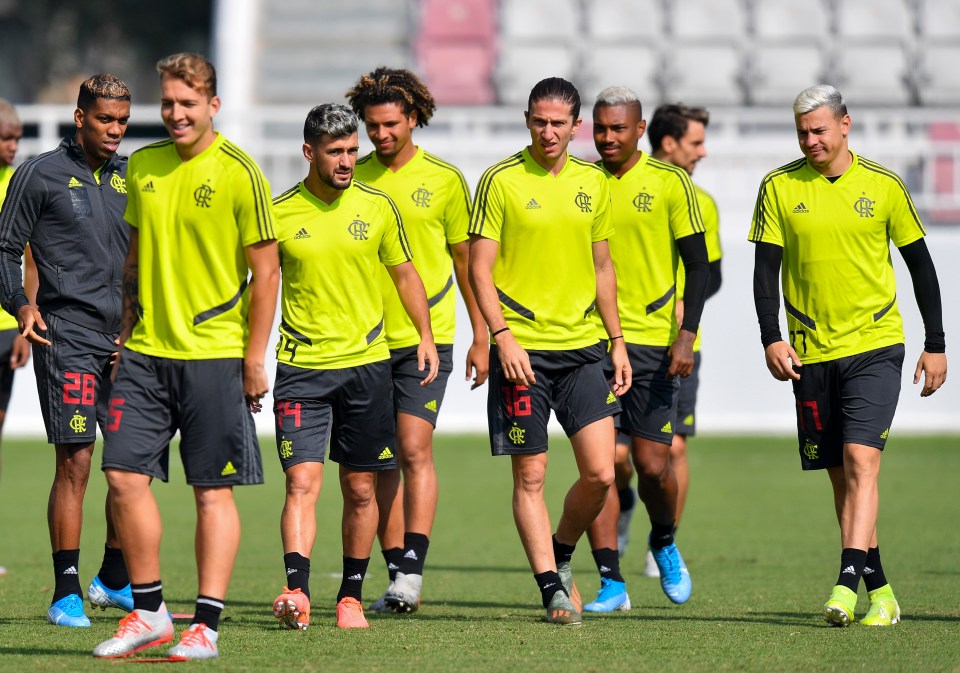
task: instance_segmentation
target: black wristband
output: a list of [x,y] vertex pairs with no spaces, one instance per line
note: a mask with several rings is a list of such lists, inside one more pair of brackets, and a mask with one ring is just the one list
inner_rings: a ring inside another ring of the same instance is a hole
[[945,353],[945,335],[943,331],[935,331],[931,332],[925,332],[924,351],[931,353]]
[[623,334],[615,336],[609,337],[608,336],[608,341],[612,341],[618,339],[623,339]]
[[491,337],[494,337],[504,332],[509,331],[510,328],[507,326],[491,333]]

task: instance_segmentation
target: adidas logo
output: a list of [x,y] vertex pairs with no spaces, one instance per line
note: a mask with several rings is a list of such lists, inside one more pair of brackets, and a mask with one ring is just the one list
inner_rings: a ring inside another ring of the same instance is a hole
[[540,209],[541,207],[535,199],[531,198],[531,200],[526,204],[525,208],[528,209]]
[[689,414],[691,415],[686,416],[683,421],[684,425],[693,425],[695,420],[693,414]]
[[294,236],[294,240],[312,238],[305,228],[301,228]]
[[62,572],[63,575],[78,575],[78,571],[76,567],[75,566],[71,566]]
[[547,589],[555,585],[557,583],[552,583],[552,582],[547,584],[542,588]]
[[437,412],[437,404],[436,400],[432,400],[424,405],[425,408],[435,413]]
[[67,185],[70,189],[83,187],[83,184],[75,177],[71,177]]
[[863,575],[870,575],[874,573],[875,571],[874,569],[865,566],[863,570]]
[[287,576],[289,576],[294,573],[297,572],[297,569],[293,568],[287,568],[286,571]]
[[410,559],[413,560],[418,560],[415,550],[411,549],[404,554],[404,558]]
[[841,574],[848,574],[855,575],[856,573],[855,568],[851,565],[843,569]]
[[359,573],[357,573],[348,577],[347,576],[347,580],[356,581],[363,581],[363,576]]
[[148,193],[153,193],[155,192],[152,180],[148,182],[142,187],[141,192]]
[[889,428],[884,430],[882,434],[880,436],[881,439],[886,440],[888,437],[889,432]]
[[610,572],[611,569],[608,567],[604,565],[601,565],[600,569],[599,567],[599,572],[602,573],[606,572]]
[[222,470],[220,474],[223,476],[228,476],[236,474],[237,472],[236,468],[233,466],[232,461],[228,461],[228,462]]
[[608,405],[612,404],[616,402],[616,398],[615,394],[611,391],[608,395],[606,399],[606,404]]
[[379,454],[378,459],[381,460],[387,460],[394,457],[394,455],[389,448],[390,447],[385,447],[383,451]]
[[392,563],[388,563],[388,570],[398,570],[399,568],[399,566],[391,562]]
[[667,433],[672,433],[673,431],[672,424],[669,420],[660,430],[660,432]]
[[793,214],[804,214],[809,213],[809,211],[803,202],[801,202],[792,210]]

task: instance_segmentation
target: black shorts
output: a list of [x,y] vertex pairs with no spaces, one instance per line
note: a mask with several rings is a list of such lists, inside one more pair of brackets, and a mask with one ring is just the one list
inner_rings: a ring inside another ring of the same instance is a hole
[[432,383],[426,386],[420,386],[427,372],[418,370],[417,357],[417,345],[391,351],[390,365],[392,370],[394,405],[397,413],[405,413],[425,419],[435,426],[439,411],[442,404],[448,379],[453,369],[453,345],[437,345],[439,360],[439,369],[437,377]]
[[111,394],[111,383],[110,379],[112,354],[118,349],[114,342],[117,335],[101,333],[59,318],[51,313],[43,316],[48,328],[43,335],[51,342],[49,346],[33,345],[34,367],[42,415],[49,442],[55,444],[88,444],[96,441],[96,427],[99,423],[102,433],[107,416],[107,402]]
[[0,412],[6,412],[9,405],[13,385],[14,375],[14,370],[10,366],[10,361],[12,354],[14,340],[18,336],[19,332],[17,328],[12,328],[5,330],[0,330]]
[[253,419],[243,393],[242,360],[237,358],[201,360],[177,360],[146,355],[126,349],[123,353],[117,380],[111,396],[103,453],[103,468],[114,468],[168,480],[169,444],[178,429],[181,435],[180,452],[188,485],[204,487],[228,486],[264,483],[261,456]]
[[692,372],[689,377],[680,380],[680,388],[677,403],[677,422],[675,428],[676,434],[693,437],[696,433],[696,421],[695,414],[699,383],[699,371],[701,364],[701,355],[700,351],[694,351],[694,364]]
[[[632,371],[632,386],[620,399],[623,410],[619,420],[619,431],[631,437],[636,437],[670,445],[672,441],[676,420],[679,377],[666,378],[669,367],[668,348],[627,344],[627,349]],[[613,375],[609,355],[605,360],[607,378]]]
[[490,352],[490,372],[487,409],[492,455],[518,455],[544,453],[548,447],[548,421],[552,408],[568,437],[592,423],[620,412],[620,405],[617,398],[611,391],[603,372],[604,350],[599,343],[593,346],[569,351],[527,351],[537,383],[531,387],[519,386],[507,381],[499,360],[497,347],[492,344]]
[[883,450],[895,412],[900,392],[902,367],[905,351],[903,343],[831,361],[804,365],[797,369],[801,380],[792,382],[797,408],[798,443],[802,467],[806,471],[843,465],[843,445],[847,443],[863,444]]
[[390,362],[384,361],[342,369],[326,370],[305,369],[279,363],[274,394],[275,406],[277,452],[284,470],[302,462],[324,462],[328,442],[330,446],[330,458],[344,467],[357,471],[376,471],[396,468],[396,430]]

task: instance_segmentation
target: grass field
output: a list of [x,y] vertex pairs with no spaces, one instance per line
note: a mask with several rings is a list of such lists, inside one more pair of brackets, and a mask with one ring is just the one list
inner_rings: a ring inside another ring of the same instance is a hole
[[[839,542],[826,475],[801,473],[793,439],[705,437],[691,441],[692,490],[679,542],[693,577],[695,591],[689,604],[674,607],[662,594],[657,581],[641,578],[644,517],[634,517],[634,542],[622,564],[634,608],[629,613],[586,617],[583,628],[562,628],[542,623],[539,596],[517,537],[510,509],[510,472],[507,460],[489,458],[485,437],[442,437],[436,450],[442,497],[427,566],[423,607],[415,616],[371,616],[369,631],[339,631],[334,627],[333,604],[338,586],[340,493],[332,471],[318,507],[320,534],[313,560],[313,620],[308,632],[279,631],[269,608],[284,580],[278,524],[283,482],[270,440],[263,441],[267,484],[237,490],[245,533],[221,629],[221,660],[181,665],[216,671],[524,671],[654,671],[960,671],[960,537],[956,523],[960,509],[960,437],[893,437],[887,447],[882,477],[881,545],[886,570],[904,610],[904,621],[893,629],[828,629],[819,618],[819,610],[836,578]],[[53,583],[44,512],[52,469],[52,450],[40,442],[8,440],[3,445],[3,478],[0,487],[0,563],[10,571],[0,579],[0,671],[94,671],[124,664],[92,660],[90,649],[114,632],[119,612],[92,613],[92,629],[58,629],[44,623]],[[163,580],[170,610],[191,612],[196,589],[192,546],[194,502],[177,463],[171,482],[154,486],[164,515]],[[80,572],[84,587],[99,567],[103,538],[102,504],[105,487],[99,470],[91,478]],[[551,452],[549,501],[554,522],[574,468],[567,441],[558,437]],[[585,539],[573,560],[584,597],[592,598],[599,582]],[[366,583],[366,603],[383,591],[387,580],[377,546]],[[867,597],[861,587],[860,617]]]

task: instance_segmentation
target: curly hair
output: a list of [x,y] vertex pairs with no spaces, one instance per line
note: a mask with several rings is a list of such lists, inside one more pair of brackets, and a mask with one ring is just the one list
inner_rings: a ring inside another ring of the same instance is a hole
[[109,100],[125,102],[131,102],[130,91],[126,84],[119,78],[111,74],[98,74],[85,80],[80,86],[78,96],[77,107],[86,112],[99,100]]
[[406,117],[415,112],[418,127],[426,127],[436,108],[435,100],[427,87],[415,74],[405,69],[396,69],[382,66],[369,73],[362,75],[355,86],[346,93],[349,103],[356,114],[363,119],[365,107],[389,103],[396,103],[400,104]]

